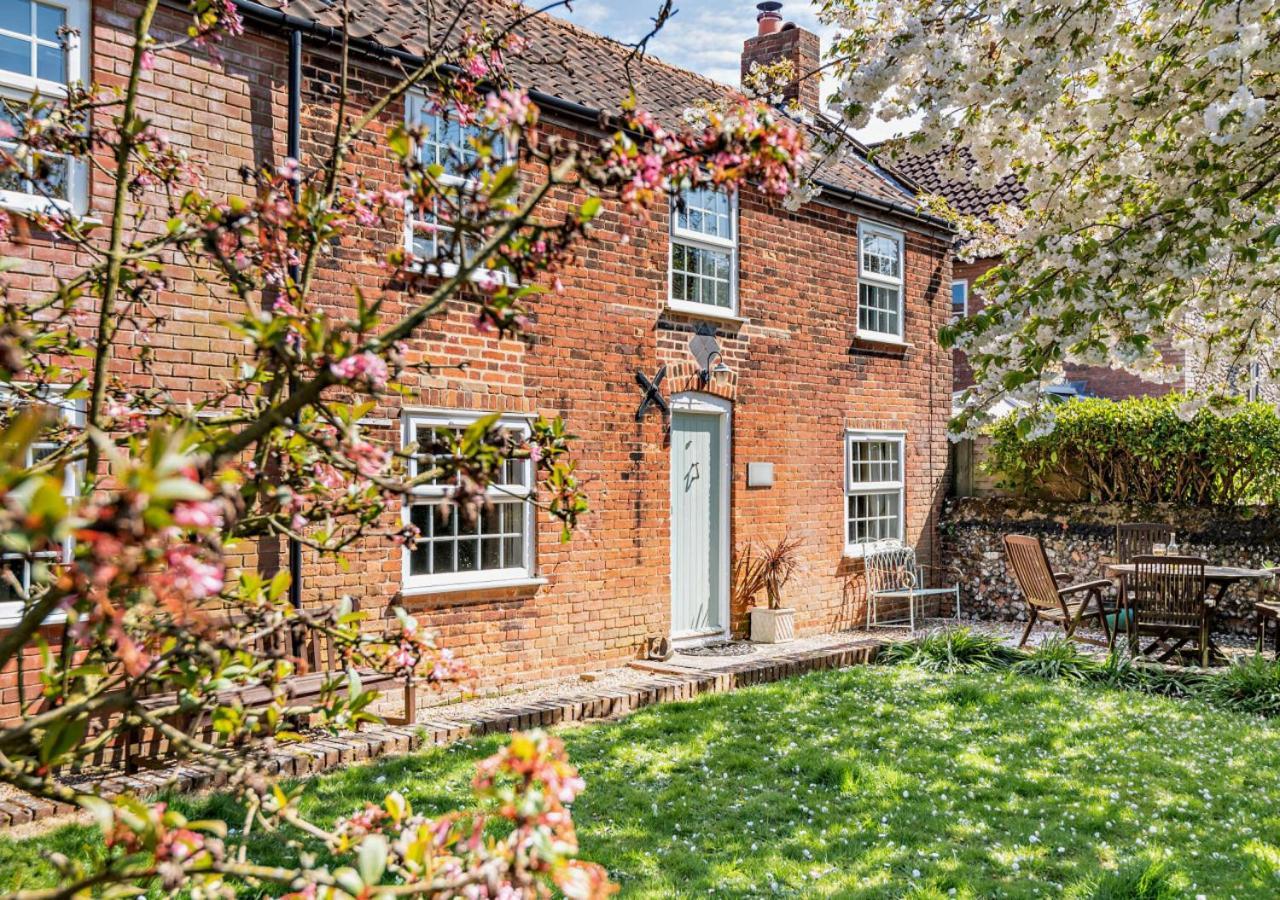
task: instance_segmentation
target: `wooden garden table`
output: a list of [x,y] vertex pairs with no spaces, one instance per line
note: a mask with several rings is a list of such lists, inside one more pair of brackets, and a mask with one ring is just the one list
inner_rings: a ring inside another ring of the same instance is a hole
[[[1205,565],[1205,581],[1219,588],[1219,593],[1213,599],[1220,597],[1225,589],[1238,582],[1262,580],[1274,577],[1276,572],[1269,569],[1251,569],[1242,567]],[[1108,574],[1122,578],[1135,572],[1135,564],[1108,563],[1105,568]]]
[[[1214,565],[1205,565],[1205,584],[1217,589],[1209,598],[1216,607],[1229,589],[1238,582],[1268,580],[1279,574],[1276,570]],[[1120,608],[1127,609],[1127,592],[1124,579],[1135,572],[1136,568],[1134,564],[1107,563],[1105,569],[1107,574],[1118,579]],[[1212,639],[1212,633],[1210,639],[1210,649],[1213,656],[1226,659]]]

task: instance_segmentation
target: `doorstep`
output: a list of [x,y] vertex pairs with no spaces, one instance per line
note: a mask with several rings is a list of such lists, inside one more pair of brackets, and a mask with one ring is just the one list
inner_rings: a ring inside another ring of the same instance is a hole
[[[292,777],[305,777],[350,764],[411,753],[427,746],[445,745],[465,738],[598,719],[616,718],[647,706],[691,699],[705,693],[726,693],[742,687],[776,681],[813,671],[872,663],[885,640],[835,634],[791,650],[780,644],[747,656],[679,658],[677,662],[658,663],[641,661],[631,665],[644,673],[636,682],[593,690],[591,681],[582,683],[584,689],[522,703],[519,693],[510,695],[502,707],[482,710],[470,716],[449,717],[447,706],[424,710],[425,719],[413,725],[383,726],[356,733],[346,733],[288,745],[268,756],[262,766],[267,772]],[[100,782],[104,797],[129,791],[146,797],[166,790],[197,791],[224,783],[226,775],[192,761],[168,769],[130,775],[114,772],[104,774]],[[0,828],[30,823],[77,812],[67,804],[54,804],[21,794],[0,799]],[[684,665],[695,658],[698,665]]]

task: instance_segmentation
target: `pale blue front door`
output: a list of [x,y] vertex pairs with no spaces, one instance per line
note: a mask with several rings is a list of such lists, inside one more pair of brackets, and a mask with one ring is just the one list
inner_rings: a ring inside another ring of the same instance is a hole
[[671,493],[672,637],[679,639],[723,633],[727,591],[724,550],[724,478],[725,454],[723,414],[686,412],[673,411],[671,422]]

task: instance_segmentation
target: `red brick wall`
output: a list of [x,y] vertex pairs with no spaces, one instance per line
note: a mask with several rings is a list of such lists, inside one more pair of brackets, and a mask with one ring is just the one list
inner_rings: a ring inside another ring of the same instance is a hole
[[792,65],[793,79],[783,90],[784,99],[797,101],[804,108],[816,113],[820,106],[820,77],[817,73],[821,66],[821,46],[819,36],[789,23],[780,31],[751,37],[744,42],[740,65],[741,79],[745,82],[753,64],[767,66],[781,59],[787,59]]
[[[1126,371],[1104,367],[1067,365],[1064,372],[1066,379],[1083,381],[1086,394],[1112,399],[1121,399],[1137,396],[1159,396],[1182,387],[1181,383],[1166,384],[1148,381]],[[974,291],[975,281],[998,264],[999,259],[987,258],[966,262],[957,260],[954,265],[954,278],[969,280],[968,311],[972,313],[982,309],[983,303],[980,291]],[[954,390],[959,391],[974,384],[972,369],[962,352],[955,350],[953,354]],[[1182,352],[1169,350],[1166,355],[1170,362],[1178,366],[1183,365]]]
[[[369,542],[348,555],[347,566],[305,555],[305,601],[320,604],[351,593],[382,615],[399,603],[418,616],[492,685],[564,674],[633,659],[647,637],[669,632],[669,448],[660,416],[634,421],[641,395],[634,373],[672,367],[665,386],[671,393],[696,386],[688,343],[697,319],[666,310],[669,215],[664,208],[637,219],[607,205],[595,240],[561,276],[565,291],[536,300],[528,340],[501,340],[475,333],[466,304],[456,300],[409,343],[409,359],[429,359],[439,367],[414,381],[404,405],[562,415],[568,420],[592,508],[569,543],[561,543],[556,525],[540,521],[536,555],[541,587],[400,596],[401,551],[388,543]],[[907,432],[907,534],[928,562],[935,550],[935,524],[945,488],[951,362],[933,338],[948,316],[951,260],[946,237],[907,230],[906,348],[869,344],[856,339],[857,214],[817,202],[791,215],[748,190],[740,199],[740,322],[720,323],[716,333],[732,375],[718,377],[709,390],[733,400],[731,542],[775,539],[787,531],[803,540],[803,565],[786,592],[802,634],[856,625],[863,614],[860,562],[844,559],[843,435],[847,428],[886,428]],[[146,86],[147,106],[175,141],[208,160],[207,182],[214,191],[241,192],[238,167],[279,162],[285,135],[285,46],[282,35],[265,36],[251,32],[227,43],[222,65],[196,53],[172,62],[162,57]],[[233,308],[228,298],[175,269],[176,283],[162,298],[172,317],[149,337],[158,361],[148,375],[126,351],[114,364],[115,373],[140,385],[156,379],[179,396],[201,396],[235,363],[238,346],[217,321]],[[355,284],[371,297],[386,289],[388,317],[409,308],[413,299],[385,285],[377,258],[402,238],[397,228],[347,235],[318,275],[319,295],[336,309],[350,304]],[[320,152],[332,110],[330,52],[309,47],[304,58],[304,158]],[[132,7],[121,0],[96,9],[94,64],[103,80],[123,78],[120,39]],[[24,243],[31,288],[45,286],[54,264],[69,272],[73,262],[39,235]],[[388,155],[372,141],[358,149],[359,168],[371,177],[395,178]],[[399,444],[400,410],[391,406],[374,412],[370,431]],[[279,566],[281,546],[266,542],[245,552],[243,566]],[[773,488],[746,488],[747,462],[774,462]],[[357,66],[354,96],[365,97],[389,76]],[[591,138],[582,126],[549,119],[543,125],[577,141]],[[0,719],[15,712],[12,687],[0,681]],[[104,213],[111,185],[95,181],[94,207]],[[185,27],[180,16],[165,13],[156,34]],[[745,628],[745,609],[731,611],[735,634]],[[562,192],[551,201],[560,207],[581,199]],[[909,220],[885,222],[910,229]]]

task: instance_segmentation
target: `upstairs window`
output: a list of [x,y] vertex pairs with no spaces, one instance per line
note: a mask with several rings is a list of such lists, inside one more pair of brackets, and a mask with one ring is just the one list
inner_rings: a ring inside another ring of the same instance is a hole
[[904,248],[903,232],[873,223],[863,222],[859,226],[858,333],[864,337],[899,342],[903,340]]
[[[70,0],[66,2],[34,2],[30,0],[0,0],[0,119],[20,131],[33,93],[48,98],[65,97],[70,82],[84,80],[86,59],[82,49],[83,35],[87,32],[89,0]],[[83,207],[87,194],[82,164],[65,157],[43,153],[45,168],[38,172],[33,165],[25,172],[9,172],[0,177],[0,206],[21,211],[42,210],[63,205]],[[6,142],[0,144],[11,153],[15,145]]]
[[737,310],[736,257],[737,253],[737,198],[722,190],[699,188],[684,191],[679,199],[673,200],[671,223],[670,304],[673,309],[733,316]]
[[859,556],[890,543],[902,541],[904,533],[904,477],[905,435],[899,432],[871,432],[849,431],[845,438],[846,555]]
[[968,280],[959,279],[952,282],[951,299],[952,308],[951,313],[952,322],[968,316]]
[[423,135],[417,147],[417,160],[425,166],[439,165],[444,171],[439,180],[444,187],[457,189],[457,194],[436,198],[431,209],[410,208],[407,217],[406,245],[415,258],[425,261],[438,260],[443,253],[454,257],[446,266],[453,265],[474,253],[479,245],[478,235],[466,234],[456,243],[452,209],[459,199],[465,200],[468,178],[479,157],[475,142],[492,142],[494,154],[501,158],[506,155],[501,139],[474,125],[463,125],[455,119],[438,113],[423,94],[410,94],[406,102],[407,125],[423,128]]
[[[470,518],[447,502],[453,484],[449,481],[440,480],[416,487],[405,508],[405,518],[418,529],[417,543],[405,550],[403,587],[407,590],[494,586],[530,579],[533,567],[533,506],[528,500],[532,492],[533,468],[530,460],[506,460],[500,474],[500,482],[488,485],[485,505]],[[407,445],[424,449],[431,446],[438,428],[460,433],[484,414],[476,412],[455,411],[407,416],[405,425]],[[500,424],[520,438],[529,435],[528,422],[516,416],[502,419]],[[415,456],[409,469],[414,477],[434,466],[434,457],[424,451]]]

